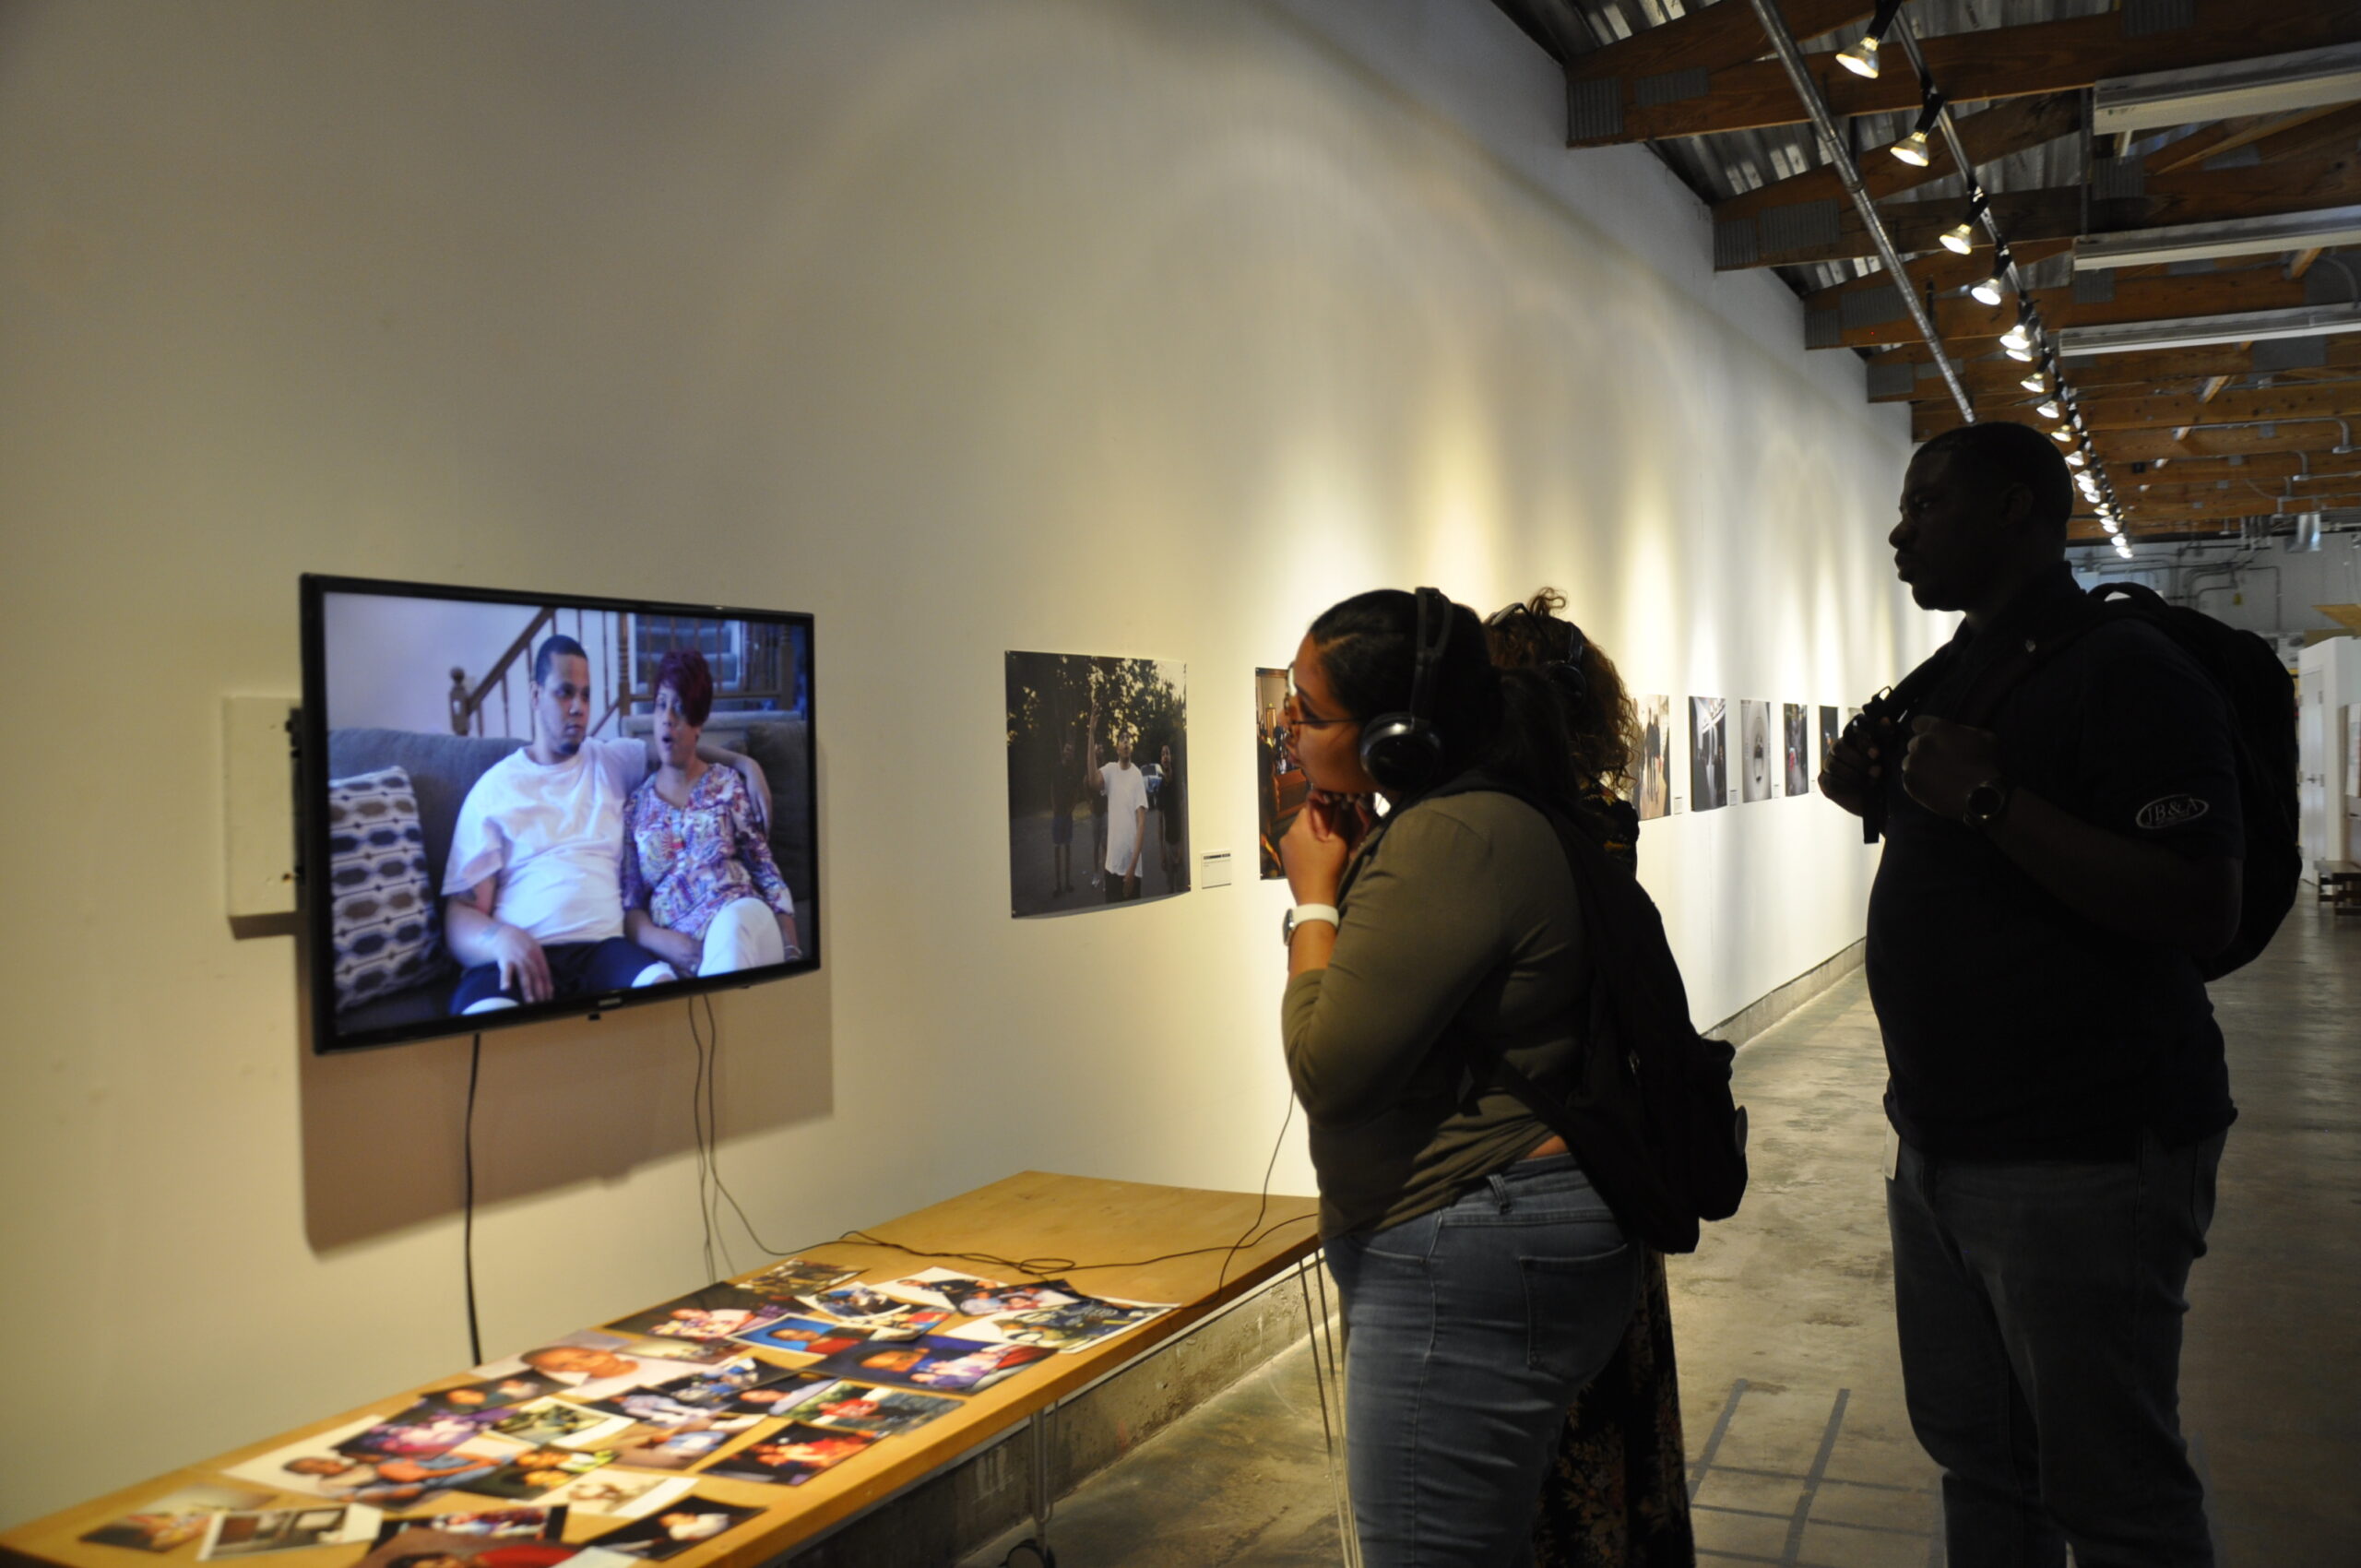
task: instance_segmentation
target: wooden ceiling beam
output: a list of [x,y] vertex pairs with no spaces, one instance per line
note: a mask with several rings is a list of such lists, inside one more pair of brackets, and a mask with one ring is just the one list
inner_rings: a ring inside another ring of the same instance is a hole
[[[2119,285],[2110,301],[2077,300],[2071,288],[2035,290],[2029,297],[2049,331],[2075,326],[2118,325],[2175,318],[2296,307],[2307,303],[2308,287],[2273,267],[2145,279]],[[2006,296],[1999,306],[1987,306],[1966,295],[1936,300],[1932,314],[1937,331],[1946,343],[1995,340],[2017,321],[2017,302]],[[1905,317],[1845,326],[1839,321],[1834,334],[1814,333],[1807,339],[1823,347],[1870,348],[1906,342],[1917,337],[1916,324]],[[2069,381],[2078,380],[2079,368],[2069,366]]]
[[[2202,430],[2209,427],[2340,420],[2350,425],[2361,423],[2361,380],[2308,387],[2273,387],[2266,390],[2226,394],[2210,405],[2192,396],[2142,397],[2123,398],[2082,398],[2078,406],[2086,428],[2092,432],[2162,430]],[[2030,401],[1977,400],[1976,413],[1984,422],[2003,420],[2046,430],[2055,428],[2057,422],[2041,415]],[[1921,440],[1964,422],[1954,404],[1928,402],[1913,405],[1914,439]]]
[[[2149,179],[2138,197],[2090,198],[2082,184],[1994,194],[1991,212],[2013,248],[2032,240],[2072,240],[2080,235],[2276,215],[2361,202],[2361,153],[2350,148],[2337,153],[2236,170],[2189,170]],[[1776,236],[1764,236],[1757,220],[1736,220],[1755,227],[1750,248],[1716,233],[1716,267],[1723,270],[1845,261],[1875,255],[1874,240],[1850,206],[1830,211],[1817,230],[1791,224]],[[1958,222],[1963,205],[1955,199],[1883,204],[1879,212],[1898,250],[1906,255],[1938,250],[1941,232]],[[1774,237],[1788,241],[1775,245],[1762,243]]]
[[[2313,4],[2257,6],[2250,0],[2194,0],[2194,19],[2189,26],[2136,35],[2126,32],[2124,9],[2013,28],[1992,29],[1921,40],[1921,49],[1935,82],[1955,102],[2084,90],[2102,78],[2225,63],[2352,41],[2361,35],[2361,5],[2352,0],[2316,0]],[[1570,128],[1589,133],[1569,138],[1572,146],[1587,147],[1797,125],[1809,119],[1780,62],[1750,57],[1729,65],[1655,65],[1650,75],[1661,83],[1642,99],[1637,73],[1618,74],[1620,115],[1604,113],[1608,104],[1575,106],[1583,89],[1570,91]],[[1876,79],[1854,77],[1827,53],[1807,56],[1807,64],[1837,116],[1916,109],[1921,91],[1915,73],[1892,65]],[[1661,82],[1667,70],[1691,72],[1686,81]],[[1736,17],[1726,22],[1725,46],[1734,47]],[[1695,15],[1699,21],[1733,7],[1725,3]]]
[[[1923,298],[1929,287],[1940,294],[1964,289],[1989,275],[1993,265],[1991,246],[1981,243],[1976,251],[1964,257],[1940,247],[1904,263],[1912,289]],[[1845,295],[1868,292],[1890,287],[1892,280],[1881,270],[1802,294],[1807,310],[1841,308]],[[2056,239],[2011,243],[2012,255],[2022,267],[2069,252],[2071,240]]]
[[[1583,54],[1566,64],[1570,83],[1621,77],[1628,82],[1684,71],[1716,71],[1753,61],[1769,53],[1768,40],[1750,4],[1714,4]],[[1809,39],[1873,16],[1874,0],[1782,0],[1780,9],[1798,39]]]
[[[1976,113],[1958,116],[1957,125],[1971,161],[1980,166],[2077,132],[2083,123],[2079,95],[2059,93],[2007,100]],[[1823,165],[1714,203],[1712,209],[1715,221],[1757,216],[1769,209],[1819,201],[1844,203],[1848,197],[1836,168]],[[1923,169],[1904,163],[1877,148],[1866,153],[1857,168],[1871,196],[1882,198],[1953,173],[1947,138],[1937,138],[1933,145],[1933,161]]]
[[2155,175],[2201,165],[2208,160],[2296,128],[2340,110],[2342,106],[2330,103],[2284,113],[2253,116],[2222,121],[2164,146],[2142,160],[2146,173]]
[[2260,163],[2267,163],[2351,149],[2356,137],[2361,137],[2361,102],[2337,108],[2320,117],[2262,138],[2254,144]]
[[2124,467],[2141,461],[2218,458],[2236,455],[2286,454],[2299,452],[2318,455],[2331,452],[2343,439],[2338,425],[2331,421],[2281,422],[2277,426],[2195,427],[2182,436],[2170,428],[2095,432],[2093,444],[2120,485]]
[[2324,481],[2333,484],[2361,481],[2361,454],[2340,456],[2326,452],[2254,454],[2235,460],[2224,457],[2174,459],[2163,466],[2144,465],[2147,474],[2194,483],[2248,475],[2268,485],[2295,478],[2300,493],[2305,484]]

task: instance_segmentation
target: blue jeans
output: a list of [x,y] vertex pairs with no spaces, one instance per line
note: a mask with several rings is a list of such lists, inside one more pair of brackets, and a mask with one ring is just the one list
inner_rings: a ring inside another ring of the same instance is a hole
[[2213,1563],[2201,1492],[2177,1427],[2177,1382],[2187,1277],[2211,1223],[2223,1134],[2170,1150],[2148,1136],[2137,1159],[2117,1163],[1932,1161],[1904,1143],[1887,1191],[1900,1344],[1908,1410],[1918,1440],[1941,1468],[1951,1568],[2062,1568],[2069,1541],[2080,1568],[2209,1568]]
[[1637,1300],[1640,1259],[1572,1156],[1520,1160],[1479,1184],[1450,1206],[1373,1233],[1330,1239],[1327,1263],[1340,1288],[1347,1331],[1347,1396],[1350,1491],[1367,1568],[1516,1568],[1526,1562],[1536,1498],[1569,1405],[1619,1345]]

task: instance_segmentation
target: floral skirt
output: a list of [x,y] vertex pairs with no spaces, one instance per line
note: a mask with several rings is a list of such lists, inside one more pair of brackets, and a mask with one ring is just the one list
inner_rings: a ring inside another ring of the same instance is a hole
[[1685,1460],[1668,1293],[1663,1259],[1651,1252],[1643,1266],[1641,1301],[1613,1358],[1569,1408],[1556,1454],[1546,1474],[1533,1531],[1533,1560],[1537,1568],[1692,1568],[1696,1562],[1685,1476]]

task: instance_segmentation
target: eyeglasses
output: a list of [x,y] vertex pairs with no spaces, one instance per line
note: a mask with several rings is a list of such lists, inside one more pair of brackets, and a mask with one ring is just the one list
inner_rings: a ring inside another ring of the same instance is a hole
[[1281,721],[1289,728],[1324,728],[1355,723],[1354,719],[1347,718],[1308,718],[1302,708],[1300,692],[1296,688],[1292,666],[1287,671],[1288,691],[1281,707]]

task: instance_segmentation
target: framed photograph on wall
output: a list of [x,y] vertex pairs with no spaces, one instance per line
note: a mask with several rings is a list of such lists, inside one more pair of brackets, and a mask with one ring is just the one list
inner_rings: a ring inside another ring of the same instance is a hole
[[1724,698],[1692,696],[1690,700],[1690,810],[1699,812],[1716,809],[1727,803],[1727,706]]
[[1189,889],[1190,853],[1186,805],[1186,669],[1181,663],[1143,659],[1011,651],[1005,657],[1012,914],[1023,918],[1163,898]]

